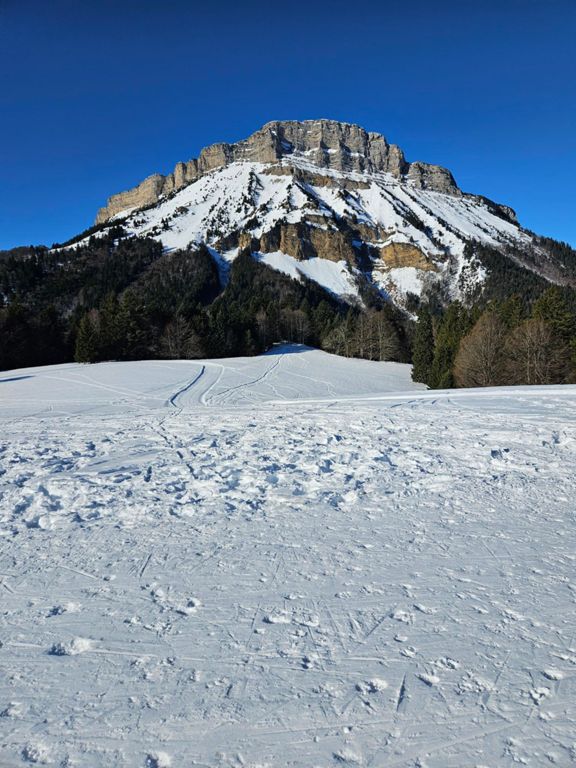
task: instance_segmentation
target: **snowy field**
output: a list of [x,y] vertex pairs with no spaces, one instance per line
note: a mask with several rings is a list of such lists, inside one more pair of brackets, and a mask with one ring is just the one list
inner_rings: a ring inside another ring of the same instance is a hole
[[576,386],[430,393],[411,383],[408,366],[345,360],[302,348],[285,348],[256,359],[67,365],[0,373],[0,767],[28,764],[109,768],[337,766],[460,768],[507,766],[569,766],[576,760]]

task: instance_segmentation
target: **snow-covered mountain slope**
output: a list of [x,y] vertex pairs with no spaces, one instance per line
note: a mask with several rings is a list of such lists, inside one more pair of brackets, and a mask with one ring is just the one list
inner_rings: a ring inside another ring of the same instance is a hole
[[381,766],[442,768],[468,766],[571,765],[576,723],[574,532],[576,386],[427,392],[410,383],[408,366],[341,359],[303,348],[278,348],[264,357],[227,360],[70,365],[5,372],[0,378],[0,765],[80,765],[84,768],[163,766]]
[[215,257],[233,260],[240,248],[249,247],[255,253],[281,253],[303,263],[314,257],[332,261],[349,275],[335,290],[352,301],[359,295],[355,283],[367,281],[403,305],[408,291],[420,295],[429,285],[441,283],[448,298],[458,298],[482,285],[486,271],[466,249],[466,243],[480,242],[505,252],[529,251],[528,268],[538,270],[541,249],[533,235],[521,229],[512,210],[479,196],[462,193],[449,172],[436,166],[407,162],[399,148],[388,144],[382,136],[367,133],[358,127],[327,120],[300,122],[272,122],[241,143],[215,146],[203,151],[198,161],[182,164],[168,177],[152,176],[132,191],[113,196],[97,218],[101,225],[123,224],[128,234],[151,235],[172,250],[203,242],[212,247]]

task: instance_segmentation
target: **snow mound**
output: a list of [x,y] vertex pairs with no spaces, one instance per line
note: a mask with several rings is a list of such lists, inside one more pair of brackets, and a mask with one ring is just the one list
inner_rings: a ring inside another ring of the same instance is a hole
[[73,656],[81,654],[91,650],[93,646],[92,640],[80,637],[76,637],[69,641],[65,642],[58,642],[52,645],[49,652],[51,655],[60,656]]

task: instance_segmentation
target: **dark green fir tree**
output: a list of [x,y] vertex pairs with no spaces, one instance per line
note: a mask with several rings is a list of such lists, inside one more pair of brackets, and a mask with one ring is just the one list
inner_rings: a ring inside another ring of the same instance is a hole
[[99,348],[99,336],[96,319],[94,316],[94,311],[84,314],[80,322],[76,339],[75,354],[75,361],[82,363],[90,363],[98,360]]
[[434,357],[434,340],[432,320],[430,312],[427,307],[423,307],[419,313],[413,340],[413,347],[412,358],[413,362],[412,375],[412,379],[417,382],[421,382],[429,385]]

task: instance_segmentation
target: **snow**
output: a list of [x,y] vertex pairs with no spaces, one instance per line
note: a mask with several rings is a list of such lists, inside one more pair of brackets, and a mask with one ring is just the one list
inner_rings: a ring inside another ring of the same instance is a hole
[[347,264],[344,260],[333,262],[323,258],[312,258],[301,261],[281,252],[273,252],[271,253],[255,253],[254,255],[257,260],[295,279],[299,279],[303,276],[315,282],[333,294],[342,297],[359,297],[357,286]]
[[[419,189],[386,173],[343,172],[319,167],[304,153],[295,152],[276,163],[236,162],[208,173],[151,208],[140,211],[126,211],[114,217],[114,222],[128,213],[124,228],[131,234],[151,236],[162,242],[166,249],[185,249],[191,244],[203,242],[210,246],[220,266],[235,256],[237,248],[224,255],[218,251],[220,241],[234,233],[250,233],[257,238],[282,221],[295,224],[304,221],[327,230],[340,218],[369,225],[382,235],[382,240],[370,244],[378,248],[393,242],[409,243],[423,251],[436,265],[447,282],[451,298],[460,298],[459,278],[466,266],[464,251],[467,242],[472,238],[498,248],[512,244],[522,247],[533,245],[532,238],[517,225],[492,213],[483,199],[472,195],[455,196]],[[293,174],[298,168],[332,181],[327,185],[301,183]],[[331,268],[310,264],[311,278],[321,283]],[[278,264],[280,269],[294,274],[294,268],[275,254],[268,254],[270,263]],[[350,291],[344,276],[334,294],[356,296],[356,289]],[[420,294],[424,283],[421,279],[410,279],[415,293]],[[481,269],[466,281],[482,282],[486,275]],[[396,297],[400,302],[406,290],[400,278]],[[381,287],[387,282],[384,278],[378,283]]]
[[409,366],[342,359],[302,347],[280,347],[258,358],[65,365],[0,373],[0,765],[45,764],[99,768],[157,766],[312,766],[351,765],[443,768],[463,766],[569,765],[573,762],[576,715],[576,589],[575,568],[576,386],[530,387],[436,392],[411,383]]
[[423,284],[422,277],[422,271],[412,267],[403,267],[401,268],[395,268],[391,269],[385,274],[387,278],[397,290],[404,294],[410,292],[420,296]]

